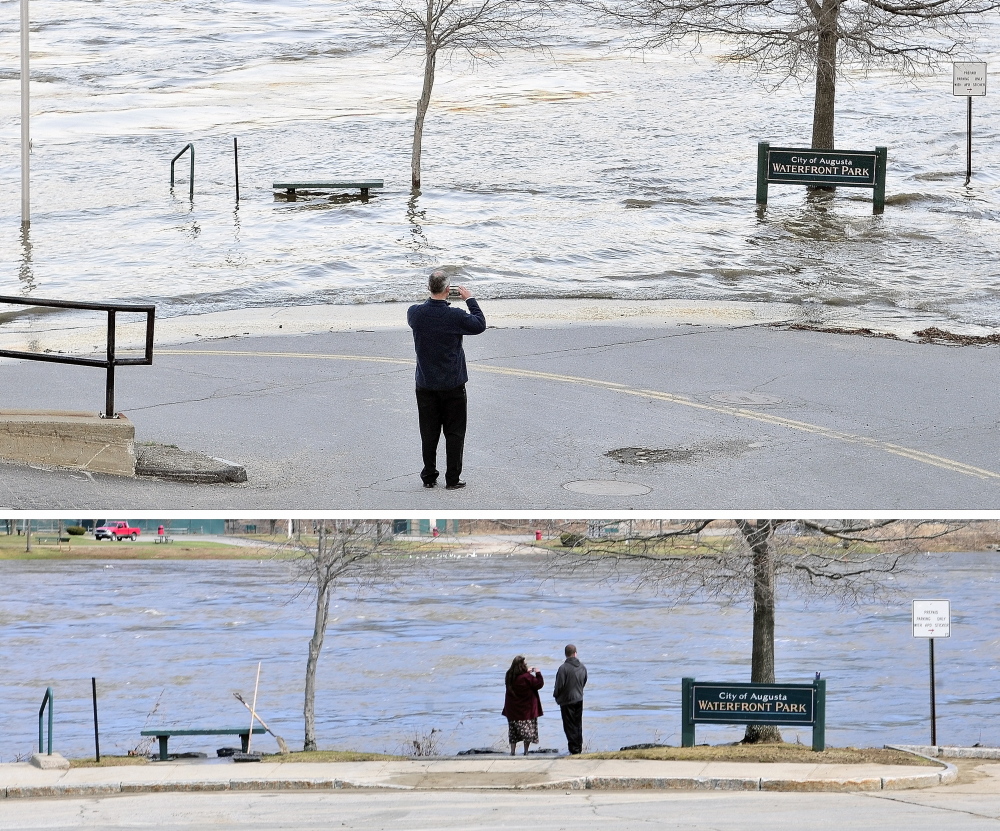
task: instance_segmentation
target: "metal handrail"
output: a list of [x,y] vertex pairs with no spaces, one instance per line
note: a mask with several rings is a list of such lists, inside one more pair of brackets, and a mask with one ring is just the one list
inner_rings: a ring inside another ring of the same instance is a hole
[[41,753],[43,745],[43,715],[48,704],[48,734],[47,755],[52,755],[53,704],[53,692],[51,687],[48,686],[39,711],[39,727],[38,752]]
[[[10,296],[0,296],[0,304],[5,304],[101,311],[108,312],[106,357],[102,359],[0,349],[0,357],[4,357],[106,368],[106,409],[103,418],[117,418],[114,407],[114,371],[116,366],[152,364],[155,312],[155,305],[99,304],[60,300],[50,300]],[[116,312],[146,314],[145,350],[142,358],[119,358],[116,354]]]
[[172,189],[174,186],[174,167],[175,163],[186,151],[190,150],[190,184],[189,197],[193,200],[194,186],[194,176],[195,154],[193,143],[188,143],[184,148],[175,155],[171,161],[170,168],[171,173],[170,184]]

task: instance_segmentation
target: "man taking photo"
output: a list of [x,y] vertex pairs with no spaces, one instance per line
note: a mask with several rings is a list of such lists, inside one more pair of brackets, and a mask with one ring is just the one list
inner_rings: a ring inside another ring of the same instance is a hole
[[436,463],[437,446],[442,432],[445,438],[446,452],[445,484],[447,489],[462,489],[466,483],[460,479],[463,463],[464,442],[467,422],[467,402],[465,386],[468,379],[462,336],[479,334],[486,330],[485,316],[470,291],[461,286],[455,286],[450,295],[464,300],[469,312],[449,305],[450,279],[443,271],[437,270],[430,275],[428,283],[430,298],[423,303],[410,306],[406,317],[413,333],[416,356],[416,395],[422,448],[423,466],[420,476],[425,488],[435,488],[439,475]]

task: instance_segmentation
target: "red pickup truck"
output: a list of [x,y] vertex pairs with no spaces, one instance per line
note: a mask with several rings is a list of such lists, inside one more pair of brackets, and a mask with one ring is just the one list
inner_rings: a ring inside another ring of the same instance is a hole
[[132,540],[136,540],[140,533],[140,529],[136,527],[130,527],[128,521],[112,521],[96,527],[94,532],[95,540],[110,539],[117,541],[127,538]]

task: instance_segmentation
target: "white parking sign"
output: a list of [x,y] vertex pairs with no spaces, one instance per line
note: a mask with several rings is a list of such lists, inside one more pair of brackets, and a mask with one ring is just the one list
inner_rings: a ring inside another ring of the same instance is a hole
[[950,638],[950,600],[912,600],[912,617],[913,637],[920,638]]
[[953,63],[953,94],[957,96],[986,96],[987,64],[982,62]]

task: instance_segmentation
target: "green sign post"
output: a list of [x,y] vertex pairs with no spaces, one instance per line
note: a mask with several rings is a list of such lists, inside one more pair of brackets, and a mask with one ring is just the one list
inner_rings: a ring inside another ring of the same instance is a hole
[[756,201],[758,205],[767,205],[769,183],[796,184],[818,187],[830,187],[839,186],[872,188],[873,192],[873,214],[881,214],[884,210],[887,148],[877,146],[874,151],[815,150],[807,148],[772,148],[768,142],[758,142],[757,191]]
[[826,681],[818,678],[811,684],[701,683],[692,678],[682,678],[682,747],[695,746],[695,729],[697,724],[760,724],[806,726],[812,727],[812,749],[819,752],[825,750]]

